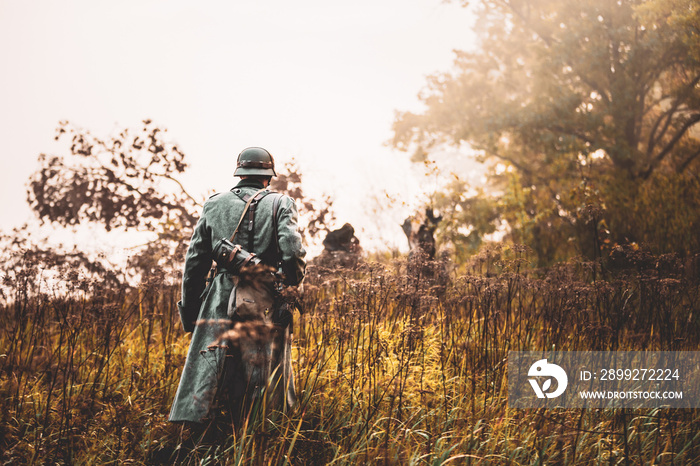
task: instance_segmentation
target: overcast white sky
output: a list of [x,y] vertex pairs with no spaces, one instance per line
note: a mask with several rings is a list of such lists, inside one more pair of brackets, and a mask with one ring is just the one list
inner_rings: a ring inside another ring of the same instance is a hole
[[256,145],[269,149],[280,163],[295,157],[303,172],[308,191],[317,194],[327,192],[335,197],[339,223],[352,222],[364,243],[403,246],[398,224],[408,210],[397,209],[377,220],[365,213],[373,209],[372,197],[383,197],[383,191],[415,204],[419,178],[408,162],[408,156],[386,147],[395,110],[420,109],[417,94],[425,84],[426,75],[450,69],[454,50],[473,46],[472,15],[457,4],[431,0],[357,0],[353,2],[322,0],[281,1],[239,0],[194,2],[177,0],[50,1],[0,0],[0,154],[3,169],[0,173],[0,229],[7,231],[32,217],[25,200],[26,182],[40,153],[61,153],[63,148],[52,140],[58,120],[66,120],[104,136],[121,127],[134,126],[147,117],[165,128],[187,155],[191,166],[185,183],[192,193],[230,189],[236,154],[245,147]]

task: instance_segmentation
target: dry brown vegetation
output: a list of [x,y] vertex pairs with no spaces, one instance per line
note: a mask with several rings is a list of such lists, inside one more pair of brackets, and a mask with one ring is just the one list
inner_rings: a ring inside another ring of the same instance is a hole
[[180,290],[154,282],[132,289],[104,289],[99,283],[74,281],[74,287],[63,296],[52,296],[31,286],[37,275],[26,275],[0,310],[0,340],[1,460],[8,464],[170,464],[174,462],[208,464],[567,464],[689,464],[700,461],[700,418],[696,409],[625,410],[621,409],[519,410],[507,406],[506,358],[508,350],[699,350],[700,275],[698,257],[655,256],[623,248],[605,265],[574,261],[546,270],[528,270],[528,252],[523,248],[485,249],[461,270],[449,270],[445,264],[415,268],[398,259],[376,259],[351,270],[310,269],[305,296],[306,314],[295,319],[295,362],[300,403],[293,412],[250,423],[247,429],[211,444],[195,445],[186,428],[166,422],[190,338],[181,331],[174,306]]

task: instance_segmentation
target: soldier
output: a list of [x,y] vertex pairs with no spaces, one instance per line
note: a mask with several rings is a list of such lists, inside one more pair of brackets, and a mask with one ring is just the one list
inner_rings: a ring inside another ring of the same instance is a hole
[[[231,272],[218,264],[216,274],[207,285],[206,278],[212,264],[217,243],[231,236],[237,224],[241,225],[232,241],[258,257],[263,263],[279,269],[285,286],[298,286],[303,279],[305,270],[305,255],[297,225],[297,212],[294,200],[289,196],[267,191],[272,176],[276,176],[272,155],[263,148],[254,147],[243,150],[239,155],[234,176],[242,178],[232,190],[211,196],[204,205],[201,217],[195,228],[185,259],[182,287],[182,299],[177,305],[185,332],[193,332],[185,365],[169,418],[172,422],[185,421],[206,425],[216,418],[224,404],[235,422],[245,398],[252,399],[260,394],[259,387],[250,387],[250,372],[261,372],[250,367],[251,361],[241,360],[241,347],[245,342],[236,341],[228,344],[212,345],[232,326],[227,314],[233,284]],[[274,313],[279,330],[281,351],[253,342],[268,358],[263,365],[268,366],[272,363],[273,372],[282,376],[286,405],[294,405],[295,397],[290,355],[291,345],[290,323],[292,315],[279,302]],[[277,354],[277,361],[269,361],[270,354]]]

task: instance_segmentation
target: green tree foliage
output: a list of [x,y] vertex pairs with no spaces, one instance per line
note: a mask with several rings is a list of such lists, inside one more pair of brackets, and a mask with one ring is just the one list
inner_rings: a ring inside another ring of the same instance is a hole
[[454,245],[455,249],[454,253],[458,262],[463,262],[480,248],[484,236],[495,232],[499,215],[496,207],[481,189],[476,195],[465,195],[469,188],[465,182],[455,177],[443,190],[434,194],[432,204],[442,217],[436,232],[436,239],[439,244],[449,244]]
[[468,144],[488,157],[514,168],[496,177],[503,194],[493,201],[509,224],[514,237],[531,242],[543,262],[551,262],[573,252],[597,257],[606,242],[656,241],[661,234],[638,205],[669,209],[660,219],[673,216],[674,238],[651,245],[660,251],[687,251],[700,246],[688,233],[698,228],[697,198],[700,193],[698,177],[700,104],[700,8],[693,0],[581,0],[489,0],[481,2],[478,14],[479,49],[474,52],[456,52],[454,72],[432,76],[421,98],[426,107],[422,113],[400,112],[393,125],[395,148],[414,151],[414,160],[420,160],[441,144]]

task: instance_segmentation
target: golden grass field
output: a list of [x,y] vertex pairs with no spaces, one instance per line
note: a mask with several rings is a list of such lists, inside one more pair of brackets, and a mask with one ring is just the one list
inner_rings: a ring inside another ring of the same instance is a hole
[[175,306],[179,289],[152,283],[129,289],[86,292],[83,282],[62,296],[34,292],[31,276],[14,288],[14,297],[0,308],[0,397],[1,403],[0,460],[4,464],[357,464],[439,465],[446,464],[696,464],[700,462],[700,415],[696,409],[511,409],[507,403],[506,357],[509,350],[699,350],[700,282],[697,263],[672,256],[651,257],[633,256],[616,270],[600,270],[590,263],[572,262],[546,270],[526,270],[527,252],[515,249],[485,251],[459,270],[444,265],[414,269],[402,260],[376,257],[351,270],[331,270],[310,266],[304,300],[305,314],[295,316],[295,368],[299,404],[292,412],[274,414],[212,444],[195,445],[186,428],[166,422],[190,339],[181,329]]

